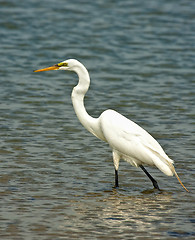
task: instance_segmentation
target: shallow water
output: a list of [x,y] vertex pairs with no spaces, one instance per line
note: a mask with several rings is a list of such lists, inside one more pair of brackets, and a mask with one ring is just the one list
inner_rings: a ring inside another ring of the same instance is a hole
[[[194,149],[194,118],[195,114],[194,75],[195,58],[194,53],[195,23],[194,14],[195,4],[193,0],[181,1],[138,1],[134,2],[123,0],[116,3],[112,1],[46,1],[28,0],[17,2],[13,0],[0,2],[1,20],[1,45],[0,130],[0,160],[1,164],[0,185],[0,239],[178,239],[195,239]],[[186,193],[174,177],[167,177],[156,169],[146,168],[158,181],[163,192],[154,191],[150,182],[141,170],[121,161],[119,171],[120,189],[114,189],[114,172],[111,151],[105,143],[98,140],[84,129],[77,119],[73,110],[70,98],[72,88],[77,82],[77,77],[74,73],[57,72],[33,73],[34,69],[51,65],[69,58],[77,58],[88,68],[91,78],[91,85],[85,101],[88,112],[96,118],[106,108],[114,109],[136,122],[152,134],[161,144],[169,156],[174,159],[177,171],[190,193]]]

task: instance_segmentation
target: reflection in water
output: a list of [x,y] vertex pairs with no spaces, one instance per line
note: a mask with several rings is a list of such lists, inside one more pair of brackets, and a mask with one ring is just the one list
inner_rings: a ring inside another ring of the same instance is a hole
[[[160,193],[156,194],[155,192],[149,194],[145,194],[138,196],[127,196],[126,194],[120,193],[117,189],[112,189],[114,190],[109,192],[95,193],[89,193],[83,197],[81,201],[71,202],[74,206],[75,212],[70,211],[69,215],[65,216],[65,221],[70,221],[71,223],[71,232],[79,228],[81,232],[86,232],[87,230],[94,229],[94,225],[97,230],[100,234],[106,231],[108,235],[112,236],[113,232],[121,232],[132,235],[136,233],[144,233],[147,237],[147,232],[152,231],[158,227],[162,229],[163,225],[164,219],[167,214],[172,215],[172,208],[170,207],[172,198],[171,194],[165,193]],[[64,226],[64,230],[67,231],[67,222],[66,222]],[[63,223],[60,228],[63,229]],[[104,198],[106,194],[107,198]],[[166,232],[166,226],[165,229]]]
[[171,213],[171,209],[167,208],[171,200],[171,196],[169,195],[157,194],[159,195],[152,194],[148,196],[144,195],[136,197],[129,197],[120,195],[116,192],[105,200],[107,204],[107,208],[104,209],[104,221],[110,224],[114,227],[120,224],[122,228],[129,228],[131,225],[132,229],[134,228],[139,229],[139,231],[147,231],[147,229],[153,228],[154,223],[157,224],[161,221],[166,211],[167,212]]

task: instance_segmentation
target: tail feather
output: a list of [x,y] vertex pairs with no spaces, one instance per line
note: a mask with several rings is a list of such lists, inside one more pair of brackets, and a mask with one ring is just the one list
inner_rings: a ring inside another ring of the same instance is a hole
[[179,182],[186,191],[189,192],[189,191],[184,185],[180,179],[174,167],[170,162],[169,164],[171,169],[174,173]]
[[[156,161],[156,166],[163,172],[167,175],[171,176],[171,175],[175,174],[175,175],[179,182],[186,191],[189,192],[189,191],[184,185],[180,179],[175,169],[173,164],[173,160],[167,157],[169,159],[167,159],[159,154],[158,154],[159,155],[158,157],[165,163],[166,163],[164,166],[160,164],[159,165],[159,161]],[[169,164],[166,166],[167,162]],[[165,168],[167,167],[169,166],[169,168]]]

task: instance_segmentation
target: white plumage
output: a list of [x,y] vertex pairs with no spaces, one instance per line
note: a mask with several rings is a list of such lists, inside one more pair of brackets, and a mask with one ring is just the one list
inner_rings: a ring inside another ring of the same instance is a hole
[[114,161],[116,165],[120,158],[121,158],[128,162],[133,166],[138,167],[141,165],[146,165],[155,166],[168,176],[172,176],[173,172],[170,166],[173,162],[166,154],[160,145],[151,135],[138,125],[115,111],[111,110],[107,110],[101,114],[99,119],[101,128],[104,135],[105,141],[108,142],[114,153]]
[[69,59],[53,66],[35,71],[38,72],[52,70],[67,70],[76,72],[79,78],[78,84],[73,88],[72,95],[72,101],[74,109],[79,120],[86,129],[98,138],[108,143],[112,149],[113,153],[113,159],[115,170],[115,186],[118,187],[118,171],[120,159],[123,159],[135,167],[139,167],[143,170],[153,183],[154,187],[160,190],[156,181],[146,170],[143,165],[155,166],[168,176],[175,174],[182,186],[188,191],[182,183],[177,174],[173,165],[173,161],[166,154],[158,142],[146,131],[138,125],[117,112],[113,110],[107,110],[102,113],[99,118],[92,118],[87,112],[84,106],[84,97],[90,85],[90,78],[87,69],[78,61],[74,59]]

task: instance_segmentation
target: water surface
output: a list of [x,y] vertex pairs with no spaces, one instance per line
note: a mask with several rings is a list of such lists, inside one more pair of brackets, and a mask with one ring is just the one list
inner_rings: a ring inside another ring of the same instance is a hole
[[[0,2],[1,42],[0,133],[0,160],[1,164],[0,185],[0,235],[1,239],[140,239],[195,239],[195,228],[194,201],[195,197],[194,166],[194,101],[195,59],[194,55],[195,23],[194,14],[195,4],[193,0],[181,1],[129,1],[125,0],[119,1],[46,1],[28,0],[17,2],[13,0]],[[34,69],[51,65],[69,58],[75,58],[83,62],[88,69],[91,77],[91,85],[85,101],[87,111],[96,118],[104,109],[113,108],[139,124],[157,139],[170,157],[174,159],[177,171],[186,187],[191,191],[188,195],[174,177],[167,177],[156,169],[147,169],[158,181],[163,192],[154,191],[150,182],[141,170],[121,161],[119,171],[120,189],[113,189],[114,173],[111,151],[109,147],[86,131],[78,121],[73,110],[70,98],[72,88],[77,82],[77,76],[73,73],[57,72],[33,73]]]

